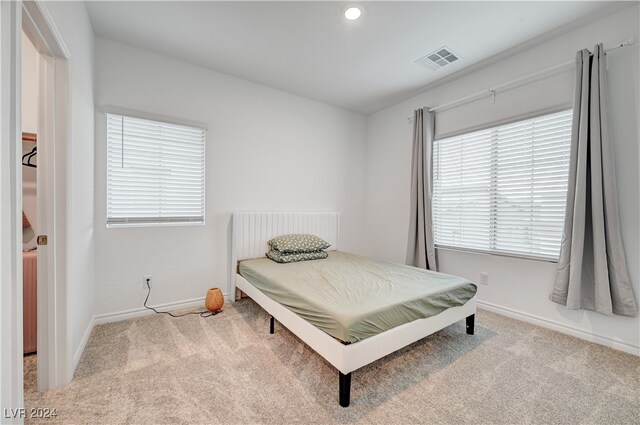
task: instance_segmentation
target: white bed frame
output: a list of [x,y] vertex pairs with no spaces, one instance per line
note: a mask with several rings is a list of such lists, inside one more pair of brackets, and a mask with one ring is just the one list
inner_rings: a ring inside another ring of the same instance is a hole
[[267,296],[237,273],[237,262],[247,259],[264,257],[267,249],[267,241],[276,236],[293,233],[309,233],[317,235],[331,244],[330,250],[337,250],[339,246],[339,230],[340,214],[336,212],[294,212],[290,213],[272,212],[236,212],[232,218],[232,237],[230,279],[230,293],[234,295],[237,288],[251,298],[272,316],[271,329],[273,334],[273,322],[274,318],[292,332],[336,368],[340,371],[340,404],[344,407],[349,406],[350,384],[350,373],[360,368],[463,319],[467,320],[467,333],[473,334],[474,320],[476,309],[476,298],[474,297],[462,306],[450,308],[435,316],[410,322],[353,344],[344,344],[319,329],[285,307]]

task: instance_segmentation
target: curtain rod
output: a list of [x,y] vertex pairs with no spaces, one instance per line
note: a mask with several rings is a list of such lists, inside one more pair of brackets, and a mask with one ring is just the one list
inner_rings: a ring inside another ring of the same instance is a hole
[[[430,108],[429,111],[431,112],[463,104],[489,96],[494,100],[497,91],[518,86],[525,82],[531,81],[535,81],[542,78],[553,75],[563,70],[568,68],[575,63],[575,60],[570,60],[543,70],[512,80],[458,99]],[[609,48],[605,49],[605,53],[621,48],[627,47],[633,45],[636,41],[633,37]],[[411,122],[415,117],[411,116],[406,119]]]

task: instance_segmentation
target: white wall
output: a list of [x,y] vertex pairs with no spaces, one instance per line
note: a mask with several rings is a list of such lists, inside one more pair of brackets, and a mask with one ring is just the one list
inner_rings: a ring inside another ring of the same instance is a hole
[[47,2],[45,6],[49,11],[71,56],[69,60],[69,138],[66,163],[67,193],[67,249],[66,253],[67,269],[67,321],[70,361],[70,370],[72,373],[86,341],[86,337],[91,328],[94,311],[94,280],[95,276],[94,259],[94,98],[93,94],[94,64],[94,35],[84,2]]
[[[37,133],[38,105],[38,56],[39,54],[24,32],[22,34],[22,132]],[[23,189],[23,211],[30,222],[31,227],[23,230],[23,249],[28,249],[32,248],[36,245],[35,237],[37,234],[37,224],[36,169],[31,167],[22,167]],[[22,155],[30,153],[35,145],[31,142],[22,142]],[[37,164],[37,156],[30,161]]]
[[[415,108],[438,105],[484,89],[572,59],[578,49],[590,48],[600,41],[607,46],[639,35],[638,5],[595,22],[473,73],[432,89],[408,100],[369,116],[367,123],[366,247],[368,256],[404,263],[408,230],[411,141],[412,126],[407,120]],[[461,252],[439,250],[440,271],[461,275],[477,282],[481,272],[489,272],[489,286],[479,285],[479,301],[496,306],[503,313],[519,312],[526,317],[575,335],[604,342],[640,354],[640,319],[616,316],[610,317],[587,311],[571,311],[548,300],[555,272],[554,263]],[[611,114],[623,239],[636,297],[640,302],[639,263],[638,120],[639,91],[638,44],[633,47],[608,53]],[[573,71],[571,70],[528,86],[498,95],[494,106],[487,99],[440,114],[436,120],[437,132],[445,132],[572,102]]]
[[33,44],[23,30],[22,35],[22,95],[22,132],[37,133],[38,105],[38,52]]
[[[230,216],[233,211],[286,210],[326,210],[342,212],[341,248],[360,253],[363,249],[365,169],[365,117],[295,95],[97,37],[96,42],[96,252],[97,314],[106,314],[141,308],[146,294],[143,284],[143,275],[153,275],[153,288],[150,304],[155,305],[204,297],[207,288],[217,286],[227,292],[228,245]],[[162,117],[199,122],[207,125],[206,180],[206,225],[183,227],[105,228],[105,163],[106,147],[104,107],[116,107]]]

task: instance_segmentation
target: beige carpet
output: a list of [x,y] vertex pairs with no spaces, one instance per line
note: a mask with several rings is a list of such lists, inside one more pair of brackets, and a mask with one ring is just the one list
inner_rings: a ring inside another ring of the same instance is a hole
[[340,408],[337,401],[337,371],[281,326],[277,324],[275,336],[269,334],[268,316],[251,300],[242,300],[211,319],[192,316],[178,319],[157,315],[96,327],[81,360],[73,382],[66,387],[40,394],[35,389],[34,357],[27,358],[26,406],[57,408],[58,417],[42,423],[133,424],[252,424],[256,423],[379,424],[439,423],[462,424],[534,424],[543,423],[640,424],[640,358],[480,310],[476,318],[476,336],[467,335],[461,322],[353,373],[351,408]]

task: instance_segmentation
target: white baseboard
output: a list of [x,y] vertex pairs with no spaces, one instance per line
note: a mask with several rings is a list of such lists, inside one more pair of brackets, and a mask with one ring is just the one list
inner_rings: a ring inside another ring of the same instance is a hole
[[75,352],[72,361],[72,367],[70,373],[70,377],[69,381],[72,379],[79,362],[89,340],[91,334],[96,324],[95,317],[93,317],[90,322],[80,342],[80,343]]
[[551,320],[527,313],[479,300],[477,302],[479,308],[518,320],[530,323],[579,338],[634,355],[640,356],[640,346],[636,346],[629,344],[600,335],[593,334],[580,329]]
[[[130,319],[155,314],[152,310],[142,307],[123,311],[96,315],[94,318],[95,325],[127,320]],[[155,308],[164,311],[181,309],[185,308],[204,307],[204,303],[205,297],[191,299],[156,305],[152,306]],[[225,302],[230,302],[228,294],[224,294]]]

